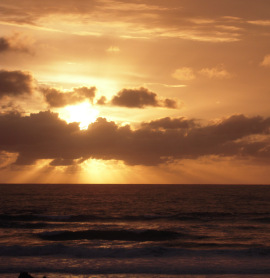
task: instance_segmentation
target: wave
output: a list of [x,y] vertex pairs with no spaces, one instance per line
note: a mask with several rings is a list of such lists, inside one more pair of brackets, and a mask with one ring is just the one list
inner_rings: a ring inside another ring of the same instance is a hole
[[[253,264],[237,266],[232,266],[219,262],[211,266],[206,263],[203,267],[195,265],[191,266],[190,264],[181,266],[168,262],[168,264],[158,265],[152,262],[152,265],[144,265],[137,263],[130,265],[120,265],[121,262],[116,262],[115,265],[109,265],[111,266],[101,264],[88,266],[72,267],[66,264],[58,266],[54,265],[43,266],[34,266],[30,263],[25,265],[29,273],[38,273],[40,277],[45,274],[49,277],[57,277],[61,278],[70,277],[89,277],[89,275],[102,278],[107,277],[115,278],[122,277],[138,277],[142,278],[161,277],[165,278],[194,277],[214,277],[234,277],[257,278],[269,278],[270,268],[264,262],[263,266],[257,266]],[[9,278],[12,277],[16,277],[21,271],[21,266],[7,266],[0,269],[0,273]]]
[[179,221],[203,221],[205,222],[215,220],[224,220],[243,219],[262,222],[270,222],[270,217],[268,213],[251,213],[253,214],[245,213],[235,213],[213,212],[192,212],[192,213],[162,214],[156,214],[134,215],[103,215],[92,214],[80,215],[54,215],[32,214],[0,214],[0,221],[11,222],[21,221],[28,222],[38,221],[57,222],[82,222],[105,221],[147,221],[156,220]]
[[44,240],[57,241],[80,240],[84,239],[91,240],[107,240],[114,241],[112,240],[125,241],[164,241],[181,238],[196,238],[198,237],[187,234],[166,230],[84,230],[82,231],[63,231],[43,232],[38,234],[38,238],[39,237]]
[[233,247],[238,247],[238,249],[229,248],[221,249],[190,249],[171,247],[152,246],[144,247],[108,248],[83,246],[69,246],[62,244],[47,244],[49,245],[21,246],[17,245],[11,246],[0,246],[0,256],[11,257],[37,257],[50,256],[59,257],[82,258],[120,258],[137,258],[160,257],[212,257],[217,256],[241,258],[242,257],[270,257],[270,248],[262,247],[264,246],[256,247],[239,248],[238,244]]
[[251,220],[254,220],[252,221],[263,223],[270,223],[270,217],[259,217]]
[[45,215],[27,214],[0,214],[0,221],[12,222],[17,221],[26,221],[24,222],[30,221],[28,222],[35,221],[42,221],[46,220],[54,222],[64,222],[69,220],[73,217],[69,215]]

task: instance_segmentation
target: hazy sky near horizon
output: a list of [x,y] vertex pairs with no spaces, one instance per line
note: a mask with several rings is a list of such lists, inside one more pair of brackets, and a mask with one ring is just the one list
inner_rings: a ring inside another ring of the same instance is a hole
[[68,0],[64,1],[16,0],[0,0],[0,182],[26,183],[30,182],[53,183],[270,183],[270,85],[270,0],[264,0],[154,0]]

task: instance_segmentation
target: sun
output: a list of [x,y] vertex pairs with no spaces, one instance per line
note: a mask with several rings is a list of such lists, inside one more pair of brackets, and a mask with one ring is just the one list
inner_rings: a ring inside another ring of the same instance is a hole
[[99,111],[93,108],[91,104],[88,102],[82,102],[84,103],[79,103],[81,104],[67,106],[58,111],[59,113],[59,117],[67,122],[67,123],[78,122],[80,123],[79,126],[81,130],[87,129],[89,124],[90,124],[96,121],[97,117],[98,117]]

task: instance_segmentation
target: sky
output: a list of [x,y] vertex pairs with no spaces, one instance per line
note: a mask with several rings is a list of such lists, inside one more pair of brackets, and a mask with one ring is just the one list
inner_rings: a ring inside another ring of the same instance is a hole
[[133,0],[129,1],[119,0],[45,0],[0,0],[0,183],[171,183],[270,184],[270,12],[270,0]]

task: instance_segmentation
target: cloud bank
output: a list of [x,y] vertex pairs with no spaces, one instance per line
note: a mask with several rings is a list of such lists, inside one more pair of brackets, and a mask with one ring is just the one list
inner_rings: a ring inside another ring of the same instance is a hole
[[51,166],[78,164],[88,159],[120,160],[129,165],[157,165],[183,159],[194,159],[204,156],[214,155],[221,157],[232,157],[244,159],[259,159],[269,164],[270,146],[270,118],[255,117],[249,118],[243,115],[234,115],[217,123],[213,123],[203,126],[192,120],[181,118],[166,118],[142,124],[140,128],[132,130],[129,125],[123,127],[118,125],[114,122],[110,122],[103,118],[98,118],[96,122],[90,124],[87,130],[80,130],[77,122],[69,124],[59,118],[57,114],[48,111],[26,116],[14,113],[0,115],[0,151],[19,154],[15,164],[30,165],[41,159],[52,159]]

